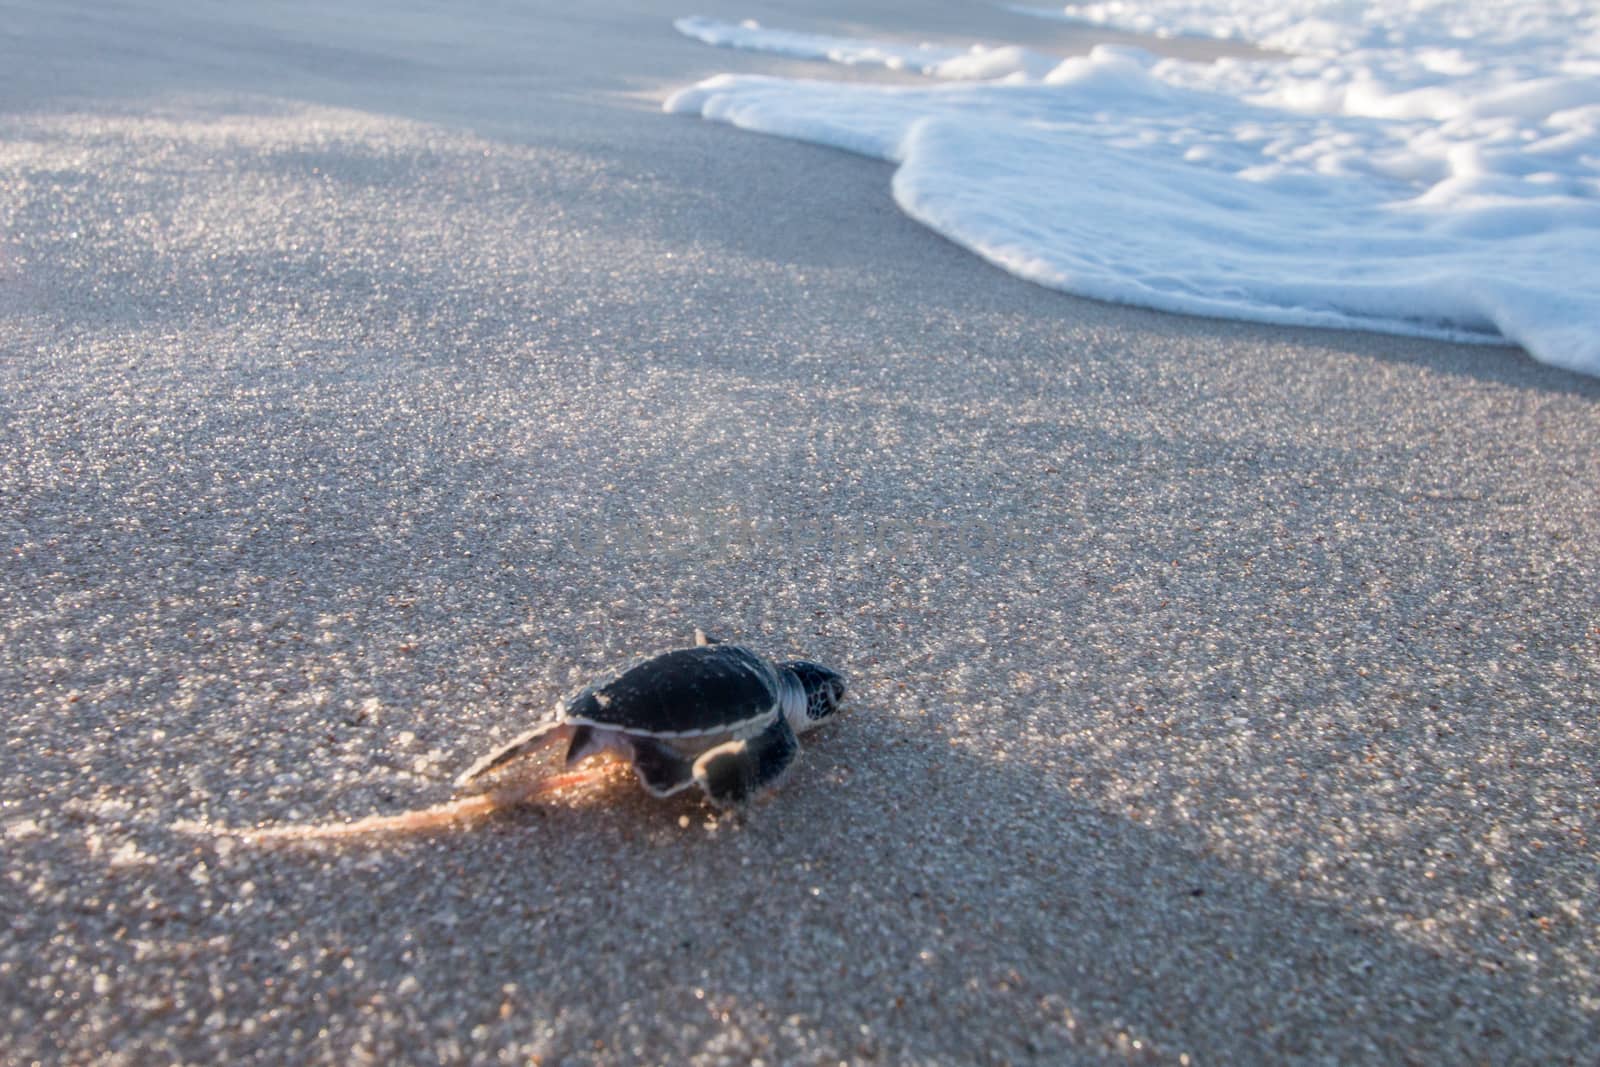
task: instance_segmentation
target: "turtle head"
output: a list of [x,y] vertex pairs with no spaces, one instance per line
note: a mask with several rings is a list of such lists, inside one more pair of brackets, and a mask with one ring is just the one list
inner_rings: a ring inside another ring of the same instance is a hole
[[780,669],[799,682],[804,695],[803,721],[794,721],[800,717],[790,713],[791,724],[798,731],[817,724],[835,714],[843,704],[847,687],[842,675],[831,669],[810,661],[797,660],[780,663]]

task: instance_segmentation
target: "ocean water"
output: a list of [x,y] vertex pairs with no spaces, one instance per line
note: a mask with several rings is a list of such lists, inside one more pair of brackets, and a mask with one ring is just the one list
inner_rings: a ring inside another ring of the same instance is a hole
[[1101,46],[1086,56],[1060,57],[1012,45],[913,45],[810,34],[702,18],[679,19],[678,30],[709,44],[844,64],[876,64],[926,75],[927,86],[879,86],[811,79],[721,75],[675,93],[665,109],[895,161],[894,197],[908,214],[1019,277],[1079,295],[1191,314],[1517,345],[1544,362],[1600,376],[1600,0],[1450,0],[1139,0],[1054,9],[1012,8],[1044,18],[1065,18],[1157,35],[1198,35],[1249,41],[1273,52],[1256,60],[1178,61],[1130,47]]

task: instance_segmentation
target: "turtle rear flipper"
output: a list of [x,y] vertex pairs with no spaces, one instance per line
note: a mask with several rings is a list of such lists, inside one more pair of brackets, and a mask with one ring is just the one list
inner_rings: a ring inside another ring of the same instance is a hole
[[569,724],[557,720],[540,724],[477,761],[456,779],[456,787],[461,787],[514,760],[541,750],[569,736],[573,730]]
[[728,742],[714,747],[701,754],[693,763],[694,779],[714,805],[720,808],[739,807],[778,784],[798,754],[799,746],[793,731],[784,717],[778,716],[771,725],[757,735],[744,740]]

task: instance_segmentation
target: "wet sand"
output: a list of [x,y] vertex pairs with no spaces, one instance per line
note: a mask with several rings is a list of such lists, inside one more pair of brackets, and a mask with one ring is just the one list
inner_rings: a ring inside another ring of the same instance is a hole
[[[665,93],[716,71],[825,72],[681,39],[670,18],[695,12],[814,29],[1007,37],[1069,50],[1093,39],[972,5],[877,2],[840,7],[491,4],[474,10],[281,4],[247,15],[187,4],[14,3],[0,49],[0,760],[0,1062],[1060,1063],[1068,1060],[1582,1062],[1600,1042],[1600,788],[1599,384],[1503,350],[1189,319],[1077,300],[1020,283],[936,237],[895,210],[882,164],[658,113]],[[858,694],[851,714],[812,737],[785,789],[738,824],[692,801],[654,802],[627,782],[452,833],[376,843],[257,849],[175,828],[370,816],[448,800],[454,775],[583,680],[641,652],[687,642],[696,626],[781,656],[808,655],[846,670]]]

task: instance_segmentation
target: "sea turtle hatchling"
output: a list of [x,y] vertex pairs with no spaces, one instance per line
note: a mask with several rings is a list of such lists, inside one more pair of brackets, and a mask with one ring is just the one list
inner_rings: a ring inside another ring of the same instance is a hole
[[[843,704],[846,686],[840,673],[805,659],[773,662],[742,646],[711,641],[697,630],[696,644],[639,661],[607,680],[586,687],[558,706],[551,717],[476,762],[457,779],[457,788],[470,786],[515,762],[563,744],[567,771],[597,756],[628,762],[646,791],[663,798],[696,786],[719,809],[737,809],[779,784],[800,751],[797,737],[834,714]],[[494,788],[428,809],[347,823],[265,828],[241,835],[254,840],[327,838],[383,831],[423,829],[486,813],[596,778],[594,769]]]
[[773,663],[743,646],[711,642],[698,632],[696,646],[666,652],[632,666],[607,681],[586,687],[556,710],[555,716],[478,761],[457,780],[463,786],[525,755],[566,742],[565,764],[569,769],[593,755],[613,754],[630,763],[643,786],[655,796],[668,797],[696,784],[718,808],[736,807],[778,784],[799,752],[797,737],[837,712],[846,688],[841,674],[813,662],[800,660]]

